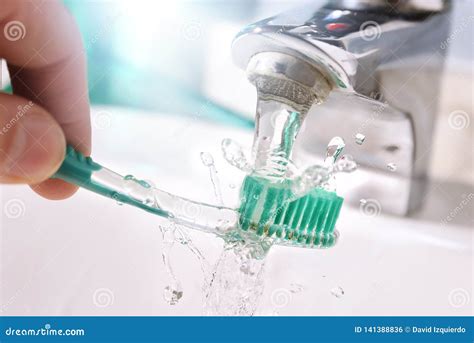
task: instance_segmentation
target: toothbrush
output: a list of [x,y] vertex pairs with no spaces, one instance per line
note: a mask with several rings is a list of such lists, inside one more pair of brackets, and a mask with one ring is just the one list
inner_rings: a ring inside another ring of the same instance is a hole
[[275,243],[282,245],[316,248],[328,248],[336,243],[338,236],[335,226],[343,201],[336,193],[327,191],[320,188],[315,188],[303,196],[294,196],[292,189],[292,181],[286,179],[282,182],[276,182],[254,175],[246,175],[241,190],[241,204],[238,210],[210,205],[197,202],[171,194],[153,187],[145,181],[136,179],[131,176],[124,176],[104,167],[75,150],[68,145],[64,160],[58,171],[53,176],[88,190],[115,200],[120,203],[128,204],[173,221],[180,224],[221,235],[238,227],[242,231],[251,232],[261,237],[273,238]]
[[86,157],[68,144],[65,157],[58,171],[54,174],[53,178],[61,179],[93,192],[115,200],[119,203],[128,204],[162,217],[167,218],[179,224],[195,227],[207,232],[222,233],[236,227],[239,215],[235,210],[229,208],[214,206],[197,202],[171,194],[153,187],[145,181],[137,179],[129,175],[125,177],[93,161],[91,157]]
[[242,230],[252,232],[259,236],[266,237],[273,237],[277,244],[315,248],[330,248],[337,242],[338,233],[335,227],[343,202],[343,198],[338,196],[335,192],[327,191],[319,187],[314,188],[302,196],[296,196],[293,191],[292,180],[285,179],[281,182],[273,182],[269,179],[253,175],[247,175],[241,189],[241,200],[239,224]]

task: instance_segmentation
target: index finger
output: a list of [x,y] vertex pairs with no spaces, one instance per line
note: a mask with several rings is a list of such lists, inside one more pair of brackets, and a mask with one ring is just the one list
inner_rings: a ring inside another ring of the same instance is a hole
[[10,73],[14,93],[22,96],[39,104],[51,113],[63,129],[68,143],[87,155],[90,154],[91,138],[90,117],[87,85],[85,56],[79,32],[72,17],[58,0],[34,1],[0,0],[0,56],[6,59]]

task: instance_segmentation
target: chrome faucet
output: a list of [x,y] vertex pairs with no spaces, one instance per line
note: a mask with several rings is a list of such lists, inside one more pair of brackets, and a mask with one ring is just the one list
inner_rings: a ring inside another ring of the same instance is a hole
[[[241,68],[246,70],[249,80],[254,83],[259,93],[266,92],[306,113],[305,122],[297,138],[293,153],[294,160],[309,163],[323,158],[327,142],[334,136],[342,136],[346,142],[346,152],[352,155],[359,165],[359,170],[338,189],[352,203],[359,204],[361,198],[372,200],[383,212],[405,215],[417,209],[423,201],[428,173],[429,160],[444,57],[443,42],[448,35],[450,6],[449,1],[417,1],[407,0],[391,1],[342,0],[329,2],[321,7],[311,5],[269,18],[248,26],[234,39],[232,50],[234,61]],[[367,138],[361,146],[354,138],[357,133]]]

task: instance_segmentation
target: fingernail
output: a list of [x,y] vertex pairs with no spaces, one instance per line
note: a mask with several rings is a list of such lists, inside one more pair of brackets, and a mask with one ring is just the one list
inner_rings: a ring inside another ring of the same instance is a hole
[[32,114],[22,118],[17,124],[8,140],[8,145],[6,149],[6,156],[4,166],[4,174],[14,179],[18,182],[30,183],[38,183],[50,177],[58,168],[64,156],[65,146],[65,140],[64,135],[60,127],[52,118],[41,115]]

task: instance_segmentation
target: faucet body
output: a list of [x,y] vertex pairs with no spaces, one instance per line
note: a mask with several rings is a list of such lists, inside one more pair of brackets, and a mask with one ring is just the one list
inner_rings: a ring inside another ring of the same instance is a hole
[[[304,85],[309,72],[295,73],[296,59],[301,65],[302,70],[316,70],[315,75],[322,75],[332,89],[323,100],[309,104],[305,121],[298,135],[292,156],[297,162],[311,164],[323,158],[327,144],[334,135],[344,137],[348,151],[359,164],[359,169],[339,190],[351,202],[359,204],[360,199],[372,199],[382,211],[403,216],[416,209],[423,201],[443,65],[445,41],[448,34],[450,5],[447,1],[422,2],[409,0],[399,1],[332,1],[323,6],[311,5],[269,18],[248,26],[235,37],[232,50],[235,63],[247,72],[250,80],[255,79],[255,73],[268,74],[267,67],[271,74],[280,73],[285,79],[292,78],[295,83]],[[367,137],[363,145],[358,145],[354,138],[359,132]],[[316,85],[322,82],[311,82]]]

